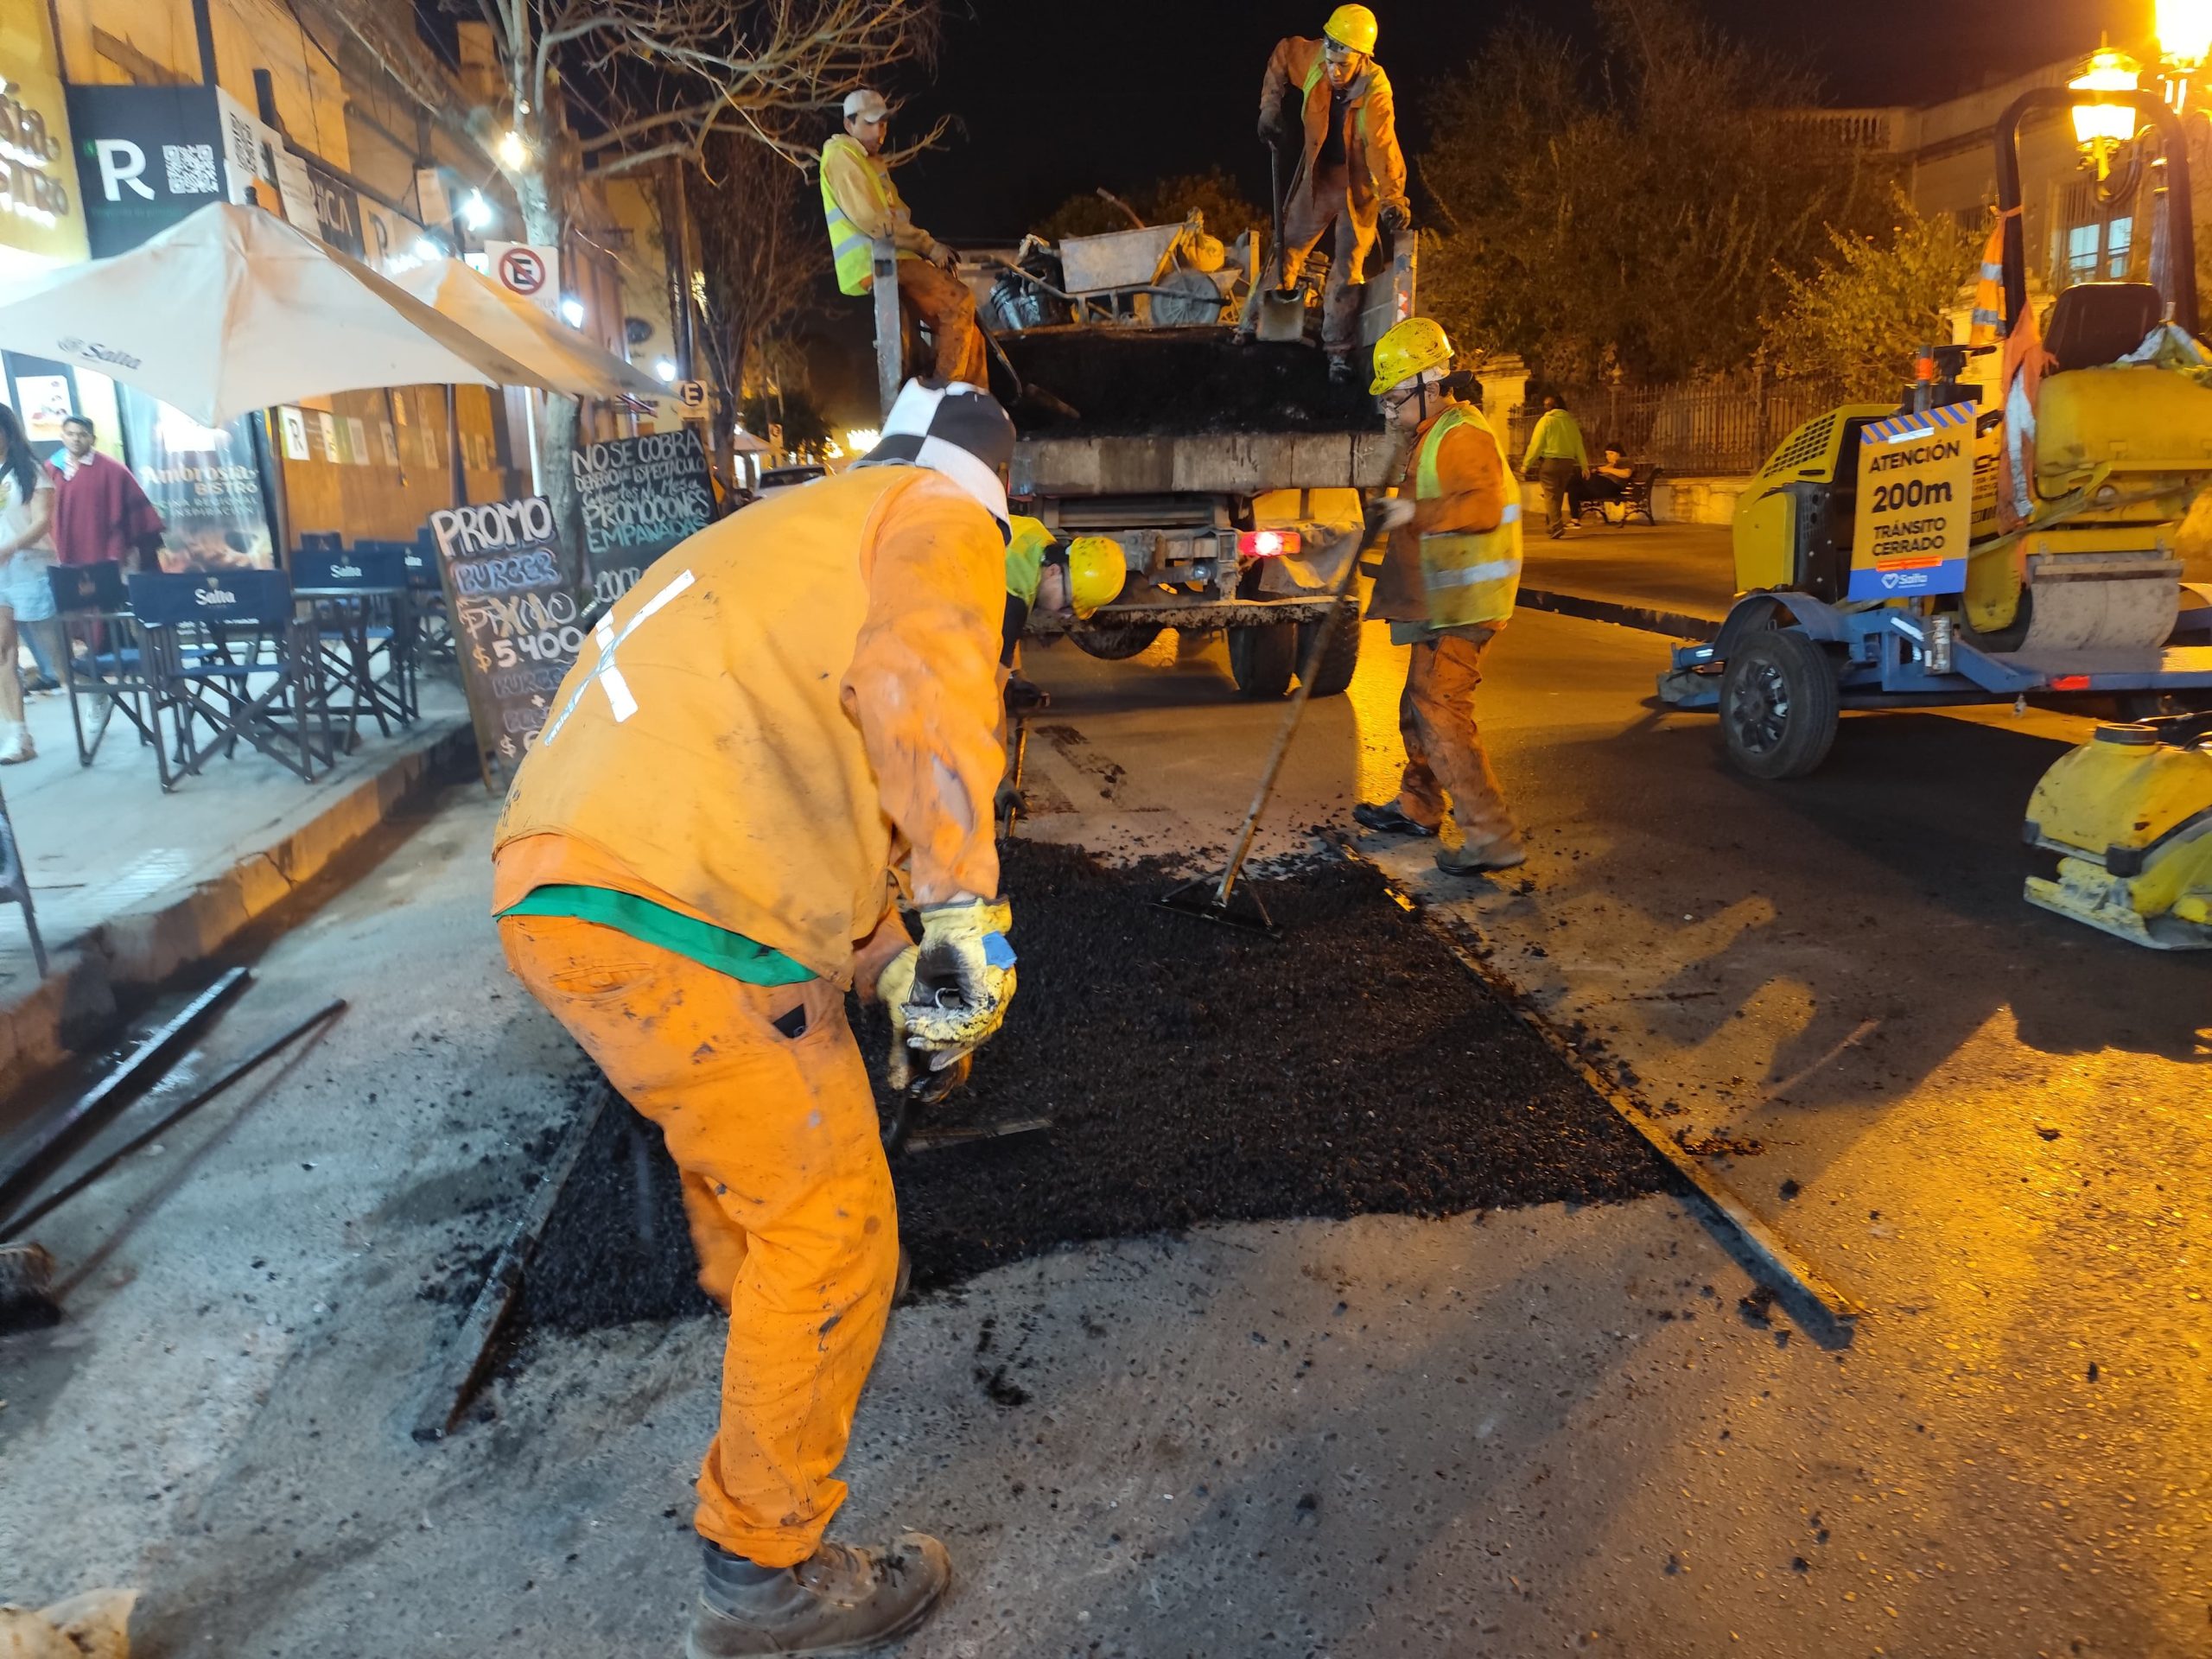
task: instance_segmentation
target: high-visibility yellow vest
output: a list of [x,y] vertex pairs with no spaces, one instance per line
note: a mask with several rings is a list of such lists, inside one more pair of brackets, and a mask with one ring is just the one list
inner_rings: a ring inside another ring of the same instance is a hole
[[[1312,92],[1326,73],[1326,57],[1318,58],[1307,74],[1301,88],[1301,114]],[[1354,124],[1357,134],[1363,144],[1368,134],[1365,102],[1363,99],[1354,111]]]
[[[1521,513],[1514,476],[1499,445],[1507,504],[1497,528],[1480,532],[1446,531],[1420,537],[1421,561],[1430,624],[1438,628],[1503,623],[1514,612],[1522,561]],[[1448,410],[1433,423],[1421,443],[1414,472],[1415,500],[1432,500],[1442,496],[1439,464],[1442,444],[1448,435],[1461,424],[1472,424],[1497,441],[1481,412],[1462,404]]]
[[[859,229],[839,206],[830,186],[827,164],[821,170],[821,193],[839,287],[843,295],[858,296],[872,291],[874,263],[872,238]],[[839,133],[824,144],[824,162],[831,150],[841,146],[849,149],[862,163],[879,210],[889,214],[899,200],[880,158],[871,156],[849,134]],[[897,257],[908,260],[919,256],[902,250]]]

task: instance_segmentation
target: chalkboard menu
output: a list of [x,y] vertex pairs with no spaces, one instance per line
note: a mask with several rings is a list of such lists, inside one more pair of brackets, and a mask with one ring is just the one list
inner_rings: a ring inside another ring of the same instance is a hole
[[586,567],[597,603],[612,604],[635,585],[646,565],[714,519],[714,496],[705,454],[697,429],[688,424],[679,430],[584,445],[571,456],[585,537]]
[[438,510],[430,518],[459,663],[487,785],[501,787],[546,723],[558,686],[584,644],[576,596],[562,581],[552,511],[545,497]]

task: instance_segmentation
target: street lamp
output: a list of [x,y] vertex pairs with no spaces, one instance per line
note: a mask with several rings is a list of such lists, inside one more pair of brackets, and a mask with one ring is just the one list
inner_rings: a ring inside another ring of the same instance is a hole
[[497,141],[497,150],[499,160],[510,169],[518,171],[526,167],[531,158],[531,151],[527,142],[518,130],[511,128],[502,134]]
[[581,300],[574,296],[566,296],[560,301],[560,313],[563,320],[573,328],[581,329],[584,325],[586,315],[585,308]]
[[2156,29],[2160,51],[2167,63],[2186,76],[2195,72],[2212,53],[2212,0],[2157,0]]
[[657,378],[664,384],[673,384],[677,378],[677,367],[674,361],[663,356],[653,364],[653,372]]
[[[2101,97],[2095,101],[2074,105],[2071,115],[2079,145],[2095,162],[2100,181],[2108,176],[2112,150],[2134,137],[2139,114],[2132,104],[2106,100]],[[2092,55],[2083,73],[2068,83],[2072,91],[2097,94],[2134,92],[2139,86],[2141,66],[2127,55],[2104,44]]]
[[480,190],[473,190],[462,200],[461,216],[467,228],[480,232],[490,226],[493,219],[493,209]]

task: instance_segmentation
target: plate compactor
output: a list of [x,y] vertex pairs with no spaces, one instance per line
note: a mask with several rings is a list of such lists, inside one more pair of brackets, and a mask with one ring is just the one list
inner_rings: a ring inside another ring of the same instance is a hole
[[[2022,119],[2090,101],[2132,103],[2146,124],[2133,148],[2137,224],[2158,222],[2165,232],[2152,282],[2090,281],[2060,293],[2044,331],[2049,361],[2031,405],[2023,387],[2001,395],[1995,361],[1965,385],[1966,364],[1991,347],[1939,346],[1901,406],[1847,404],[1806,423],[1780,445],[1740,499],[1732,527],[1738,597],[1712,644],[1678,648],[1658,690],[1669,705],[1716,711],[1731,764],[1763,779],[1802,776],[1826,759],[1842,710],[2091,696],[2171,709],[2212,708],[2212,585],[2184,582],[2178,527],[2212,477],[2212,357],[2198,341],[2187,145],[2177,117],[2154,95],[2039,88],[2009,106],[1996,127],[2005,330],[2028,315],[2018,137]],[[2204,723],[2183,717],[2108,729],[2055,766],[2036,791],[2027,838],[2063,854],[2058,880],[2029,883],[2032,901],[2146,945],[2212,945],[2203,906],[2212,859],[2212,760]]]

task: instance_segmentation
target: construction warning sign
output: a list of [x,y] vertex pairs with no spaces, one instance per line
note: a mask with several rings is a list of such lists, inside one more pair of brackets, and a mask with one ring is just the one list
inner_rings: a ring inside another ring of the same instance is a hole
[[1889,417],[1862,428],[1853,563],[1847,598],[1853,601],[1961,592],[1965,586],[1973,505],[1976,404],[1962,403]]

